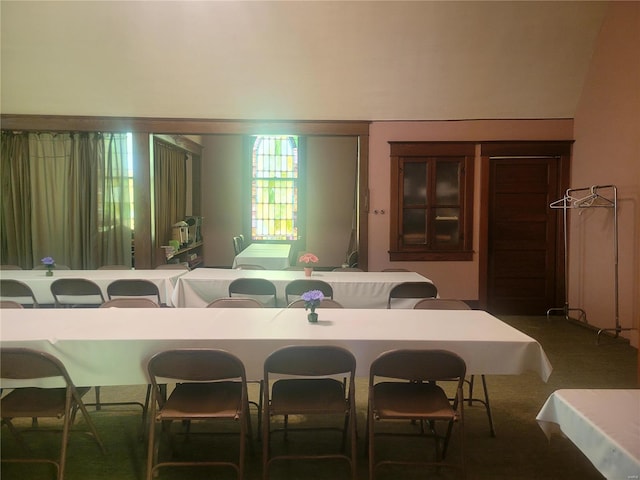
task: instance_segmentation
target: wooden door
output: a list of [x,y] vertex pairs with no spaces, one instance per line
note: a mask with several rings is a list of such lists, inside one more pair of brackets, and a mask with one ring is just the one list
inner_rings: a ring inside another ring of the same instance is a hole
[[559,264],[558,249],[559,245],[557,211],[548,207],[558,197],[560,178],[560,157],[541,156],[537,157],[510,157],[490,158],[489,188],[487,282],[487,310],[496,314],[545,314],[548,309],[561,305],[562,299],[558,295],[563,266]]

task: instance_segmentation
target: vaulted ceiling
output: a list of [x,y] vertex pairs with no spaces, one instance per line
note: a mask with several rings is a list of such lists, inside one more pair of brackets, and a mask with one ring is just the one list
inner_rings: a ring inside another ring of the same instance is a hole
[[420,120],[514,118],[573,118],[606,10],[607,2],[388,1],[244,2],[163,2],[18,2],[1,1],[1,113],[248,119]]

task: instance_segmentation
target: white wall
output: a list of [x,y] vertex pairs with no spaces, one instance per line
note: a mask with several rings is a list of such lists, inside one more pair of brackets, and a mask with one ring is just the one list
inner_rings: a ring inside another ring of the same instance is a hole
[[[624,328],[635,328],[633,332],[623,332],[624,336],[631,337],[634,344],[638,344],[638,327],[640,323],[640,51],[640,2],[617,2],[612,5],[599,37],[575,119],[575,140],[573,160],[572,188],[581,188],[593,185],[617,185],[619,201],[618,229],[619,267],[619,321]],[[571,215],[571,227],[569,286],[569,302],[571,306],[586,310],[588,322],[602,328],[615,327],[615,285],[613,211],[598,209]]]
[[1,1],[0,23],[1,108],[3,113],[241,119],[411,120],[497,118],[572,118],[605,9],[603,2],[539,1],[410,2],[152,1],[126,1]]

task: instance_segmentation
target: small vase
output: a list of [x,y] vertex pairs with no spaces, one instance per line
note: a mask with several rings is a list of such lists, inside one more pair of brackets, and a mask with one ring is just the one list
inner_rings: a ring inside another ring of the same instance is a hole
[[308,277],[310,277],[312,275],[313,267],[304,267],[305,276]]
[[53,272],[51,268],[48,268],[46,271],[46,276],[53,276]]
[[318,315],[316,312],[312,311],[312,312],[308,314],[308,322],[311,323],[317,323],[318,321]]

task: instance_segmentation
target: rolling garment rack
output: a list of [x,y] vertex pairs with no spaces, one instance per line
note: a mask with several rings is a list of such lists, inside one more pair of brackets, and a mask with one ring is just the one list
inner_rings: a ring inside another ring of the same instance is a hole
[[[622,331],[631,330],[631,328],[622,328],[620,324],[619,315],[618,252],[618,234],[617,189],[615,185],[594,185],[590,187],[570,189],[568,188],[564,197],[550,204],[550,208],[563,210],[564,238],[565,300],[563,307],[552,308],[547,311],[547,318],[553,312],[562,312],[567,320],[573,320],[582,321],[588,324],[585,310],[578,308],[570,308],[568,300],[568,209],[603,208],[613,208],[614,274],[614,303],[615,327],[597,330],[597,343],[601,334],[606,331],[615,332],[616,339]],[[570,316],[571,311],[580,312],[577,320]]]

